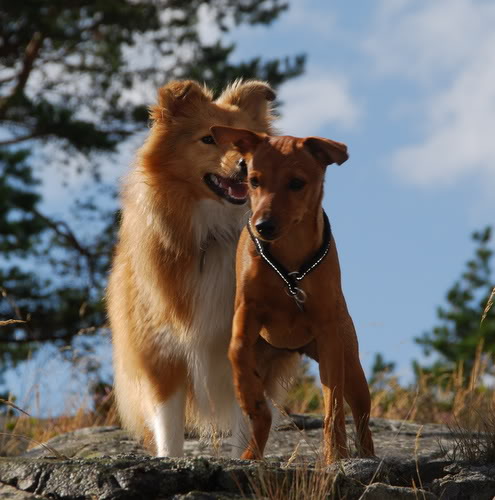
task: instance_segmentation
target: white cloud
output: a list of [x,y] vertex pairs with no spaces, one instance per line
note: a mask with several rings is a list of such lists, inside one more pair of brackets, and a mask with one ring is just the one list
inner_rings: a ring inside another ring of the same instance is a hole
[[468,63],[476,54],[478,48],[492,31],[495,18],[495,3],[482,0],[395,0],[382,0],[379,5],[373,31],[363,44],[364,49],[373,58],[377,71],[387,73],[399,73],[414,80],[436,78],[441,71],[457,71],[461,65]]
[[282,132],[297,136],[317,135],[326,125],[334,125],[347,130],[356,126],[361,115],[361,111],[358,105],[352,97],[347,80],[339,76],[320,74],[312,76],[309,70],[304,76],[284,84],[280,92],[279,97],[284,104],[281,119],[277,122],[277,126]]
[[396,153],[394,157],[395,168],[408,180],[421,185],[439,182],[447,184],[458,181],[466,174],[480,173],[495,185],[495,141],[493,137],[495,126],[495,51],[495,35],[485,42],[474,62],[459,73],[448,90],[436,93],[427,99],[425,112],[427,123],[425,140],[421,143],[404,148]]
[[495,142],[492,137],[495,123],[495,34],[492,29],[495,24],[495,3],[482,0],[440,0],[433,2],[422,0],[402,0],[399,6],[388,0],[382,0],[374,30],[363,46],[372,57],[378,74],[399,76],[417,84],[422,90],[416,104],[415,117],[419,117],[418,128],[423,137],[422,141],[401,148],[392,155],[392,167],[405,180],[421,186],[454,184],[471,174],[495,186]]

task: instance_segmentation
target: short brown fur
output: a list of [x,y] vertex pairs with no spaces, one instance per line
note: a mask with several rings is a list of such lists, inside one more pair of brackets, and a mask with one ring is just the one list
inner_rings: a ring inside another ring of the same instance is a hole
[[[233,331],[229,354],[233,369],[237,397],[252,426],[252,436],[242,456],[247,459],[262,458],[271,423],[271,417],[264,394],[268,380],[263,377],[263,355],[266,350],[297,350],[318,361],[325,403],[324,442],[327,463],[348,456],[344,415],[344,397],[351,408],[357,428],[358,450],[361,456],[371,456],[375,453],[369,428],[370,394],[359,359],[356,333],[343,296],[337,252],[333,237],[328,254],[318,267],[302,280],[300,286],[307,295],[303,311],[299,310],[294,299],[287,294],[284,282],[259,255],[248,231],[244,228],[238,245],[236,270],[237,282]],[[251,184],[249,192],[252,206],[251,227],[258,238],[263,239],[255,227],[262,220],[270,219],[276,225],[276,235],[270,238],[270,253],[290,271],[296,270],[321,247],[324,223],[322,208],[323,185],[325,169],[328,164],[345,162],[348,158],[346,145],[320,138],[271,137],[249,131],[215,126],[212,131],[218,143],[228,148],[230,144],[248,160],[248,176]],[[303,182],[304,186],[297,191],[290,188],[293,178]]]

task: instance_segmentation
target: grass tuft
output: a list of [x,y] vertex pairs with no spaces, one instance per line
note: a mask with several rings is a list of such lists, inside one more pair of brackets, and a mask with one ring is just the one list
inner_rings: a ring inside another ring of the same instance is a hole
[[488,313],[492,307],[495,299],[495,287],[494,287],[487,302],[485,309],[484,309],[481,321],[482,324]]
[[490,412],[478,415],[477,422],[477,429],[475,430],[468,428],[457,420],[448,426],[450,431],[454,436],[453,445],[449,452],[449,456],[454,462],[465,461],[473,463],[482,463],[491,464],[495,463],[495,405]]
[[[0,403],[8,407],[6,415],[0,418],[0,456],[15,456],[33,447],[41,445],[55,436],[82,428],[99,426],[118,425],[118,419],[116,409],[113,403],[113,395],[110,391],[106,396],[100,399],[94,410],[82,406],[67,415],[50,418],[35,418],[10,400],[0,399]],[[59,453],[49,448],[56,457]],[[21,414],[15,415],[14,410]]]
[[299,463],[295,468],[287,469],[282,473],[260,466],[255,477],[250,478],[250,487],[255,498],[262,498],[272,500],[302,500],[306,499],[317,500],[323,500],[328,499],[335,479],[335,474],[329,471],[320,460],[316,465],[310,464],[307,462]]

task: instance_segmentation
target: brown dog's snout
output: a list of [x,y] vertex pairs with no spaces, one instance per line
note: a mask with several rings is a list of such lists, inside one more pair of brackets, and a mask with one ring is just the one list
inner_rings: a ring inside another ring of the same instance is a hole
[[277,225],[273,217],[263,217],[254,223],[256,230],[263,240],[272,240],[276,238],[277,234]]

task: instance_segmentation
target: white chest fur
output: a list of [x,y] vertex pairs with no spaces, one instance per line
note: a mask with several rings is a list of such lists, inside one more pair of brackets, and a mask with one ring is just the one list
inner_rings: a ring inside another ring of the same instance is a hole
[[210,339],[202,338],[208,342],[228,342],[230,336],[235,288],[235,254],[240,231],[244,222],[244,215],[247,211],[246,207],[237,207],[226,202],[220,203],[210,200],[204,200],[199,203],[193,218],[193,228],[199,250],[197,272],[191,284],[194,295],[194,312],[193,329],[201,332]]
[[226,354],[231,335],[235,289],[235,256],[238,239],[247,208],[210,201],[204,201],[199,204],[193,220],[193,226],[199,248],[203,248],[204,256],[199,251],[197,271],[192,286],[194,290],[194,308],[192,325],[188,337],[192,343],[189,347],[187,358],[194,389],[196,405],[200,413],[208,418],[214,418],[220,428],[230,429],[237,413],[232,383],[231,367]]

